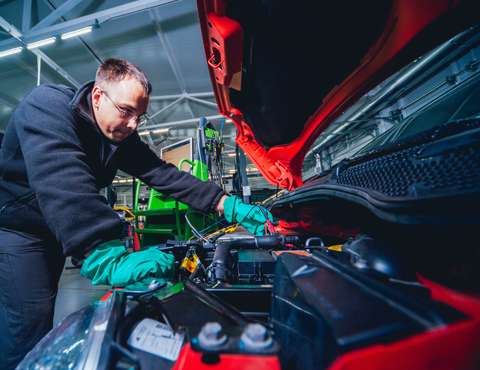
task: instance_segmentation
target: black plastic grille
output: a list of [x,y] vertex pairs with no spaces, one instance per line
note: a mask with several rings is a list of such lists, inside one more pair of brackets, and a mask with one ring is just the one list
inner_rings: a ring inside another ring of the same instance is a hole
[[415,156],[420,147],[416,147],[397,152],[356,165],[341,172],[337,179],[337,183],[371,189],[395,197],[424,195],[428,192],[462,193],[480,189],[480,143],[473,146],[461,148],[423,159]]

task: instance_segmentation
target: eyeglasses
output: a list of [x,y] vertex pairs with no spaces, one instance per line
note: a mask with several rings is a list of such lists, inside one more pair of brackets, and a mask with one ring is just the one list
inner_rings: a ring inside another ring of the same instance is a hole
[[123,118],[128,118],[128,120],[132,120],[137,122],[138,125],[144,125],[149,119],[149,117],[145,114],[137,116],[132,112],[126,109],[123,109],[118,106],[109,96],[105,91],[101,90],[104,95],[108,98],[121,113]]

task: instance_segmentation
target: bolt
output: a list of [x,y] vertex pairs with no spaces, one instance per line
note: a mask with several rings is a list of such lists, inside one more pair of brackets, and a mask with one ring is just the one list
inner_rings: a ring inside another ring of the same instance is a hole
[[222,329],[222,327],[219,323],[215,322],[210,322],[206,324],[205,324],[202,329],[202,333],[204,334],[207,339],[218,339]]
[[222,332],[222,326],[217,322],[208,322],[202,327],[201,331],[198,336],[199,344],[204,347],[213,347],[218,346],[225,343],[227,339],[227,335]]
[[263,325],[259,324],[252,324],[248,325],[245,331],[246,336],[247,336],[254,342],[261,342],[266,340],[268,334],[266,329]]
[[253,324],[248,324],[241,336],[242,343],[244,344],[246,349],[263,349],[268,347],[272,345],[273,341],[272,337],[269,334],[266,328],[260,324],[257,323]]

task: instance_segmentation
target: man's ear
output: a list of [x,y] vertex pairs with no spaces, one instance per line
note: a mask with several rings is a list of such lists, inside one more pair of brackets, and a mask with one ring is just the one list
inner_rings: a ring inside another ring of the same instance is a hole
[[96,86],[95,86],[92,92],[92,106],[95,110],[98,109],[101,96],[102,96],[102,91],[100,87]]

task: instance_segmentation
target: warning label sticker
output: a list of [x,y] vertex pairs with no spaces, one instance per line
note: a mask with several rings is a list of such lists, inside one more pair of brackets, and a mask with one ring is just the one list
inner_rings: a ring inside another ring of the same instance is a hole
[[181,266],[188,270],[191,274],[194,271],[197,265],[198,256],[195,253],[194,256],[189,258],[187,257],[185,257]]
[[158,356],[173,361],[177,361],[184,339],[185,333],[174,333],[167,325],[151,319],[146,318],[137,325],[131,334],[127,342],[131,346],[135,348]]

